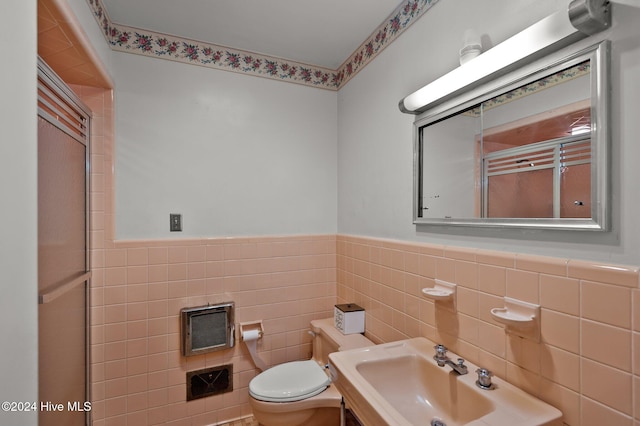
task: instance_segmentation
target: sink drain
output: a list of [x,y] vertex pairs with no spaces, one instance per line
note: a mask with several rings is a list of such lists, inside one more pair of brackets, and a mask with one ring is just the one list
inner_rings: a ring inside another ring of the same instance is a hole
[[440,419],[436,417],[431,420],[431,426],[446,426],[446,423]]

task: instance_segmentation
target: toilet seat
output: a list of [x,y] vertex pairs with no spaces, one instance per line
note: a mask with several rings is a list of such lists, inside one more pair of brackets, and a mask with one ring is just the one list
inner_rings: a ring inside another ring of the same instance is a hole
[[330,383],[330,379],[324,371],[322,367],[313,360],[306,361],[295,361],[278,365],[263,372],[251,380],[249,387],[249,392],[251,396],[258,400],[269,402],[290,402],[302,400],[317,395],[326,389]]

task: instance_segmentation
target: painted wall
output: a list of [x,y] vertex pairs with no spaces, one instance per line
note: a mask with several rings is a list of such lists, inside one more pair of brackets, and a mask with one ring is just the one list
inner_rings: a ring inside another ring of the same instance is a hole
[[[640,177],[634,162],[640,155],[634,122],[640,108],[637,100],[640,90],[640,83],[637,78],[640,66],[640,33],[636,24],[640,18],[640,8],[633,2],[613,2],[613,28],[594,39],[610,38],[613,42],[612,55],[612,178],[613,229],[607,233],[584,233],[529,231],[496,231],[427,227],[416,228],[412,223],[412,128],[413,116],[400,113],[396,105],[400,99],[456,67],[464,29],[473,28],[483,36],[483,41],[495,45],[547,15],[566,6],[566,1],[474,2],[470,0],[451,0],[438,3],[338,93],[339,176],[338,201],[338,233],[360,235],[527,253],[598,260],[637,265],[640,258],[640,228],[636,222],[640,201],[634,184]],[[593,40],[580,42],[586,46]]]
[[[116,121],[116,239],[182,238],[221,236],[326,233],[336,233],[337,141],[336,93],[329,91],[211,70],[111,51],[84,0],[68,0],[70,5],[89,39],[115,83]],[[183,213],[184,227],[182,233],[169,233],[169,213]]]
[[[116,230],[118,239],[318,233],[336,233],[337,140],[336,93],[329,91],[225,72],[213,72],[209,69],[115,52],[113,58],[116,87]],[[169,213],[183,213],[183,233],[169,233]]]
[[[36,2],[25,2],[21,0],[8,0],[0,4],[0,47],[11,61],[11,67],[0,66],[0,177],[1,221],[12,225],[3,227],[0,248],[0,290],[4,296],[0,298],[0,333],[3,337],[3,349],[0,367],[0,401],[37,401],[37,375],[32,373],[38,369],[37,320],[37,114],[36,87]],[[37,423],[37,412],[6,412],[2,410],[0,414],[0,424],[33,425]]]

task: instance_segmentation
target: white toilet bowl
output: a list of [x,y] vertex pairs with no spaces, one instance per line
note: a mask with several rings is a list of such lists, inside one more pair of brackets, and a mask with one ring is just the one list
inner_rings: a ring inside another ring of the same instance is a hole
[[255,419],[263,426],[330,426],[339,424],[341,395],[331,384],[325,366],[328,361],[328,354],[335,351],[374,345],[371,341],[359,334],[344,335],[334,327],[333,318],[311,321],[311,329],[314,334],[313,349],[313,356],[311,360],[289,362],[275,366],[257,375],[249,384],[250,402]]

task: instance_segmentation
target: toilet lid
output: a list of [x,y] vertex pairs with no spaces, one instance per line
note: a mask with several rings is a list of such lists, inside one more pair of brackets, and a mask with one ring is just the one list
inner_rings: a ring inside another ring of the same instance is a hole
[[311,359],[307,361],[294,361],[278,365],[261,373],[251,380],[249,387],[250,395],[259,400],[270,402],[290,402],[305,399],[316,395],[324,391],[331,382],[321,366]]

